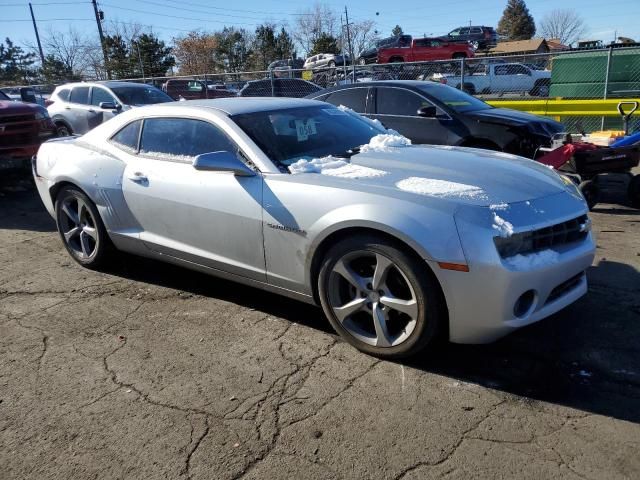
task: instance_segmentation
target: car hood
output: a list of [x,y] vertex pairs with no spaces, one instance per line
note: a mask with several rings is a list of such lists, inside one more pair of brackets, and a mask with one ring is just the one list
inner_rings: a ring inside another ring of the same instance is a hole
[[8,115],[25,114],[37,113],[37,112],[42,110],[42,107],[36,104],[30,104],[18,101],[8,101],[4,100],[0,102],[0,116]]
[[482,122],[514,126],[524,126],[534,124],[543,124],[547,127],[554,133],[564,131],[564,126],[560,123],[548,118],[520,111],[502,108],[492,108],[483,110],[469,112],[465,114],[468,118]]
[[[561,178],[552,170],[534,161],[513,155],[472,148],[418,145],[403,147],[389,147],[382,151],[369,151],[352,156],[350,168],[345,170],[345,175],[327,170],[320,173],[306,173],[290,175],[290,180],[305,183],[325,185],[402,198],[416,202],[422,202],[427,198],[448,203],[482,206],[521,202],[540,198],[566,191],[566,187]],[[358,167],[367,167],[379,172],[372,172],[364,168],[364,176],[358,176]]]

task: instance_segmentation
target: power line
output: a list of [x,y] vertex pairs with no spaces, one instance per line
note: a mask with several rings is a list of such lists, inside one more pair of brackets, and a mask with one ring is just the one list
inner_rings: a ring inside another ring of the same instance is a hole
[[257,20],[262,20],[262,18],[251,17],[238,15],[234,15],[224,14],[215,12],[210,12],[202,10],[197,10],[185,8],[181,6],[166,5],[164,4],[149,0],[134,0],[140,3],[144,3],[159,6],[165,8],[175,9],[181,11],[191,12],[196,13],[204,13],[208,15],[213,15],[225,17],[240,18],[244,19]]

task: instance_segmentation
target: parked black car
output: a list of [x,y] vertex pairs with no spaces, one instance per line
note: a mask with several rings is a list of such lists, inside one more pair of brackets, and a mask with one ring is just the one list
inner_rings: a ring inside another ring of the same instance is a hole
[[272,79],[267,79],[251,81],[247,82],[243,88],[239,91],[239,96],[244,97],[290,97],[301,98],[322,90],[319,86],[304,80],[292,78],[276,78]]
[[377,63],[377,56],[379,48],[384,48],[410,46],[412,41],[412,35],[400,35],[386,38],[379,41],[373,46],[363,51],[358,58],[357,63],[361,65]]
[[439,83],[419,81],[379,81],[335,87],[306,97],[326,101],[336,106],[343,105],[370,118],[377,119],[388,128],[396,130],[416,144],[435,144],[474,147],[502,151],[533,158],[539,147],[549,147],[553,137],[565,131],[563,125],[548,118],[508,109],[495,108],[480,100],[457,89]]
[[471,43],[478,50],[482,50],[487,49],[496,45],[499,37],[497,32],[492,27],[482,26],[469,26],[454,29],[442,38],[451,41],[466,41]]

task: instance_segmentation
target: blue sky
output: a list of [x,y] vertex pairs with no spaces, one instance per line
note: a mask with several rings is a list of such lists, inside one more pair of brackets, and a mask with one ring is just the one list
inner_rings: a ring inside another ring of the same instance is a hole
[[[250,29],[265,21],[293,24],[296,15],[314,2],[308,1],[278,0],[239,0],[234,2],[213,0],[105,0],[98,2],[107,19],[151,25],[156,34],[168,41],[193,29],[215,30],[227,25],[235,25]],[[475,25],[496,25],[506,4],[507,0],[404,0],[400,2],[385,0],[330,0],[325,2],[340,12],[346,4],[349,9],[350,20],[374,20],[379,31],[386,36],[396,24],[400,24],[406,33],[417,35],[439,35],[471,22]],[[527,4],[536,21],[555,8],[570,8],[579,11],[588,27],[586,37],[611,41],[615,34],[640,40],[640,0],[528,0]],[[42,37],[50,29],[65,31],[71,26],[90,35],[98,35],[91,5],[89,0],[32,0]],[[0,38],[9,37],[17,43],[36,43],[26,0],[0,0]]]

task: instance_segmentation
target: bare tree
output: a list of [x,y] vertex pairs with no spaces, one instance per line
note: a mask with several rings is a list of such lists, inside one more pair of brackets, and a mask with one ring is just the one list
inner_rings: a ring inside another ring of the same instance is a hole
[[546,39],[558,39],[562,45],[570,45],[579,40],[586,30],[586,26],[581,16],[576,10],[568,9],[556,9],[545,15],[541,21],[539,27],[539,31]]
[[96,76],[96,72],[93,55],[94,50],[101,52],[99,43],[96,39],[88,38],[70,26],[67,31],[57,31],[50,28],[46,33],[43,43],[45,51],[63,64],[66,70],[71,72],[78,77]]
[[[354,56],[358,57],[363,51],[369,47],[380,38],[375,29],[375,22],[368,20],[358,22],[350,23],[350,33]],[[346,33],[343,37],[344,41],[346,41]]]
[[305,55],[312,51],[315,43],[323,34],[338,38],[340,32],[338,17],[329,5],[325,4],[317,3],[311,7],[299,13],[296,17],[294,28],[292,35],[294,39],[301,47]]

